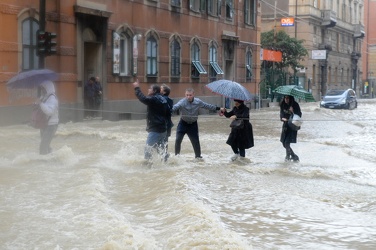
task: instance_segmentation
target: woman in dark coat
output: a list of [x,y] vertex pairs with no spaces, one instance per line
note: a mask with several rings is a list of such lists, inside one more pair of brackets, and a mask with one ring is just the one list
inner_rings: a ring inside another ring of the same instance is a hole
[[244,127],[239,129],[237,128],[232,128],[226,143],[231,146],[232,150],[233,150],[234,154],[231,158],[232,161],[235,161],[239,157],[245,157],[245,149],[248,149],[254,146],[253,132],[251,123],[249,121],[249,108],[244,105],[244,101],[240,100],[234,100],[234,105],[233,109],[228,113],[225,108],[220,109],[225,117],[233,119],[241,119],[244,123]]
[[295,101],[293,96],[286,95],[283,99],[280,104],[280,119],[283,123],[280,141],[282,142],[283,146],[286,150],[286,154],[285,161],[287,161],[294,160],[292,161],[297,162],[299,161],[299,157],[294,153],[290,146],[290,143],[296,143],[297,141],[297,131],[290,128],[288,124],[289,119],[292,114],[296,114],[302,117],[302,113],[299,104]]

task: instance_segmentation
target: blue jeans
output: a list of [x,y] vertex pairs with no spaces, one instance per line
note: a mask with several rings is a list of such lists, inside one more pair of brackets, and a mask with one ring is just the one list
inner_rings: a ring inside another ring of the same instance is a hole
[[52,151],[50,144],[56,132],[58,126],[57,124],[55,125],[49,125],[45,128],[40,130],[41,139],[40,148],[40,153],[41,155],[45,155],[51,153]]
[[152,153],[153,149],[157,149],[157,152],[160,154],[164,154],[166,150],[165,145],[165,140],[167,132],[161,132],[163,133],[157,132],[149,132],[148,135],[146,142],[146,144],[144,154],[144,158],[147,159],[151,159],[152,157]]

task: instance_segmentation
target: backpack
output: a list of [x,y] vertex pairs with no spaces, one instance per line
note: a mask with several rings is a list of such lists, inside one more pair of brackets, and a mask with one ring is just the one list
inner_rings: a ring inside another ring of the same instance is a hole
[[[41,109],[39,104],[35,104],[33,108],[33,109],[29,125],[37,129],[43,129],[47,127],[50,117],[45,114]],[[48,96],[44,102],[47,101],[50,96],[54,94],[52,94]]]

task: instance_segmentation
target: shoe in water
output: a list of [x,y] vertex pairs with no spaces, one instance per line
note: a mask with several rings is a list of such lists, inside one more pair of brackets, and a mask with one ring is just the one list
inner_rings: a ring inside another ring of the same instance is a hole
[[297,155],[293,155],[292,157],[292,161],[295,162],[299,162],[300,161],[298,156]]
[[170,154],[168,153],[166,154],[165,154],[163,158],[164,162],[168,162],[167,161],[170,156]]
[[285,158],[285,162],[287,162],[291,161],[290,155],[287,155]]
[[234,161],[238,159],[239,155],[240,154],[235,154],[230,158],[232,162],[233,161]]
[[197,156],[199,157],[195,157],[195,161],[200,161],[198,162],[203,161],[204,161],[202,156]]

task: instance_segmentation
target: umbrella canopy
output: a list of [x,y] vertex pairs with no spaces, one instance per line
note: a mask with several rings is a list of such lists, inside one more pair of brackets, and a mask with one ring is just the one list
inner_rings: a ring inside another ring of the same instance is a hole
[[57,75],[54,71],[47,69],[37,69],[35,70],[25,71],[20,73],[12,78],[7,82],[7,87],[11,89],[30,89],[39,86],[43,81],[48,80],[52,81],[56,80],[58,76]]
[[315,102],[315,100],[312,94],[301,87],[296,85],[285,85],[277,87],[274,91],[275,93],[283,95],[288,95],[292,96],[296,99],[301,99],[308,102]]
[[205,86],[210,89],[213,92],[218,94],[232,99],[236,99],[246,101],[252,100],[254,96],[254,95],[249,92],[245,87],[238,83],[230,80],[221,79],[223,80],[218,80],[210,83]]

